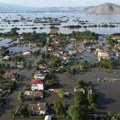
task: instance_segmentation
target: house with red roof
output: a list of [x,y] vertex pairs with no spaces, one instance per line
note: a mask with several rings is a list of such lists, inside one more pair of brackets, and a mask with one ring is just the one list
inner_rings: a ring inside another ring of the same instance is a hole
[[110,59],[109,52],[108,50],[99,50],[97,56],[98,54],[98,60],[100,61],[102,59]]
[[44,90],[44,83],[40,80],[34,79],[33,81],[32,79],[31,85],[31,89],[32,91],[37,90]]
[[29,97],[33,96],[37,98],[43,98],[43,93],[40,91],[25,91],[24,94],[25,97]]
[[34,97],[39,98],[43,98],[43,93],[40,91],[33,91],[32,94]]
[[53,39],[52,37],[52,42],[56,44],[60,44],[59,43],[61,40],[59,38],[55,37]]
[[48,52],[49,50],[50,52],[53,51],[53,47],[51,46],[49,46],[48,48]]

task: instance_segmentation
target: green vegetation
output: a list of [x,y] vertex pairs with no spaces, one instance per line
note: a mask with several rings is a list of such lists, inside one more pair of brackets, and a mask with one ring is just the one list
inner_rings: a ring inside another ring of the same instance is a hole
[[18,94],[18,98],[22,103],[24,99],[24,93],[23,92],[19,92]]
[[38,43],[42,45],[43,47],[45,45],[47,34],[45,33],[36,33],[35,31],[31,33],[24,33],[21,35],[23,38],[24,39],[20,42],[28,42],[26,43],[33,42]]
[[65,91],[63,89],[59,89],[61,90],[58,92],[59,97],[63,98],[64,96]]
[[87,30],[83,32],[77,32],[73,31],[70,35],[69,33],[69,37],[73,38],[77,40],[94,40],[98,39],[98,34],[95,33]]
[[[80,90],[78,90],[78,91],[74,93],[74,104],[69,107],[68,112],[72,119],[73,120],[91,120],[93,118],[93,114],[96,108],[96,99],[95,95],[96,96],[94,92],[92,91],[91,86],[91,85],[86,83],[82,81],[80,81],[76,84],[75,88]],[[86,92],[83,92],[84,91]]]
[[12,81],[8,79],[7,80],[0,76],[0,89],[4,90],[8,90],[13,91],[15,90],[17,86],[15,81]]
[[101,67],[108,68],[112,69],[113,68],[113,64],[112,60],[102,59],[101,58],[100,65]]
[[4,106],[6,103],[5,99],[1,99],[0,102],[0,107],[4,107]]
[[56,114],[62,114],[63,112],[63,107],[60,101],[55,101],[53,105],[53,110],[54,110]]
[[27,104],[23,103],[22,102],[19,108],[19,114],[23,116],[28,116],[28,113]]

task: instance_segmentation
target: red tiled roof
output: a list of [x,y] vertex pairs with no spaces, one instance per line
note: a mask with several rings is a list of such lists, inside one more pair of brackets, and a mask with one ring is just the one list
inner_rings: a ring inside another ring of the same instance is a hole
[[64,53],[64,57],[68,57],[69,55],[69,53]]
[[109,51],[105,50],[99,50],[99,52],[103,53],[107,53]]
[[59,89],[50,89],[50,91],[57,93],[61,90]]
[[40,97],[44,95],[41,93],[36,93],[35,96]]
[[30,83],[35,84],[42,84],[44,83],[40,80],[32,80],[32,82]]
[[61,40],[58,38],[52,38],[52,41],[55,42],[59,42]]
[[105,59],[110,59],[110,57],[108,56],[105,56],[101,58]]
[[98,46],[97,44],[96,48],[100,48],[99,44]]

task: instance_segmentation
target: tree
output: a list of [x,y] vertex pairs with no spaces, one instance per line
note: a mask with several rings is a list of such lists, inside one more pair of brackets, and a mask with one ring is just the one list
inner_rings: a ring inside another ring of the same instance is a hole
[[76,71],[76,69],[74,68],[68,68],[68,73],[72,75],[75,75]]
[[83,68],[84,70],[88,68],[88,61],[84,60],[82,64],[83,64]]
[[28,115],[28,111],[27,106],[26,104],[21,104],[19,111],[21,115]]
[[59,97],[62,97],[63,99],[65,91],[63,89],[59,89],[61,90],[58,92]]
[[36,62],[35,60],[35,64],[34,62],[36,69],[37,69],[40,63],[38,59]]
[[95,94],[91,91],[93,90],[89,90],[87,96],[88,101],[90,104],[95,102]]
[[68,113],[72,119],[73,120],[81,120],[80,114],[81,110],[80,112],[80,106],[75,104],[76,105],[71,105],[68,110]]
[[56,57],[52,57],[52,58],[49,64],[51,68],[54,67],[58,67],[60,64],[60,59]]
[[68,71],[67,69],[68,75],[69,73],[72,77],[72,79],[73,81],[77,70],[73,67],[74,68],[68,68]]
[[18,35],[17,28],[11,28],[10,34],[14,36],[17,36]]
[[61,113],[62,113],[63,110],[62,105],[63,104],[59,103],[61,102],[56,100],[53,104],[53,108],[56,113],[56,114]]
[[19,92],[18,94],[18,98],[22,103],[24,99],[24,96],[23,92]]
[[101,67],[108,68],[112,69],[113,68],[113,64],[112,60],[106,59],[101,59],[100,62]]
[[23,81],[24,77],[22,74],[18,74],[18,81]]
[[83,104],[83,103],[85,99],[85,95],[81,92],[75,92],[74,95],[74,99],[77,104]]

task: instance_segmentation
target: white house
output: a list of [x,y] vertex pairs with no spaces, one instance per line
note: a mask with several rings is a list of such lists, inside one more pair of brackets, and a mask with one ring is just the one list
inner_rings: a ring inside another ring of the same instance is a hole
[[25,51],[23,53],[24,56],[29,55],[31,55],[31,51],[29,50]]
[[24,62],[19,62],[18,60],[17,64],[17,68],[21,68],[20,69],[24,68]]
[[5,60],[9,60],[10,58],[10,56],[6,56],[2,59]]
[[52,118],[52,116],[48,115],[46,115],[44,120],[51,120]]
[[37,90],[44,90],[44,83],[40,80],[32,80],[31,85],[32,83],[31,88],[32,91]]
[[78,52],[74,50],[70,50],[69,53],[69,55],[74,55]]
[[98,53],[98,59],[100,62],[101,58],[106,59],[110,59],[109,52],[106,50],[99,50]]
[[35,74],[34,77],[34,79],[38,79],[45,80],[46,74],[40,73],[39,74]]

